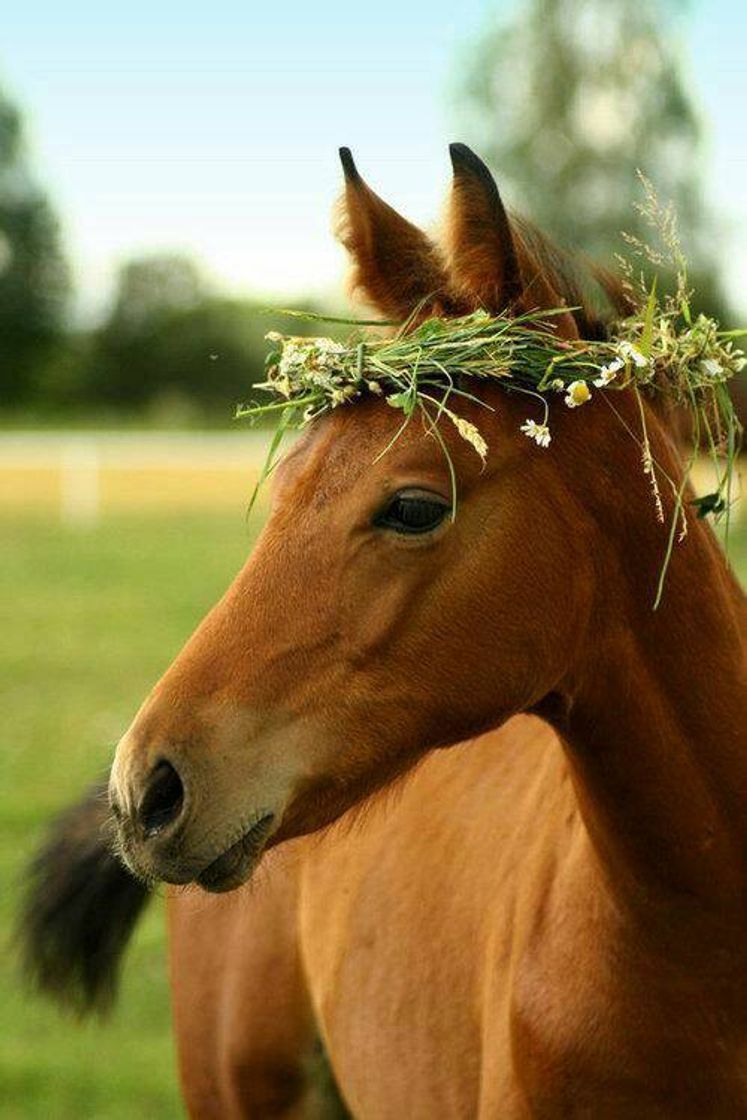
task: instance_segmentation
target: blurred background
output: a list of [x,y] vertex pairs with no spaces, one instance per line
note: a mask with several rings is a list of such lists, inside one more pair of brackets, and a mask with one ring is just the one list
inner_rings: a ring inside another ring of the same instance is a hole
[[[329,211],[340,185],[336,148],[348,143],[370,184],[411,219],[427,226],[437,217],[449,182],[448,141],[466,140],[491,163],[506,199],[560,239],[609,262],[622,247],[620,230],[636,231],[637,167],[676,205],[700,306],[730,326],[747,325],[747,69],[744,65],[747,9],[735,0],[552,0],[379,3],[355,12],[347,4],[131,3],[125,6],[42,0],[4,13],[0,57],[0,599],[0,917],[6,941],[25,863],[51,815],[105,771],[113,746],[146,692],[246,556],[264,511],[244,517],[267,437],[234,423],[233,411],[261,378],[266,330],[287,327],[267,306],[344,311],[344,261],[329,232]],[[121,1003],[108,1024],[73,1025],[20,988],[11,951],[0,958],[0,1117],[168,1117],[180,1115],[171,1043],[161,902],[155,902],[127,959]],[[747,572],[746,532],[739,528],[733,547],[737,566]]]

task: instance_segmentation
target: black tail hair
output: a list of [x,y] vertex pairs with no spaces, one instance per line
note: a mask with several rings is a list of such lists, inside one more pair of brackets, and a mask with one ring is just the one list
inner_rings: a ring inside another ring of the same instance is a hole
[[24,971],[31,984],[63,1007],[81,1016],[94,1012],[104,1013],[111,1008],[117,990],[121,959],[135,925],[149,897],[148,888],[129,873],[114,854],[107,832],[110,814],[104,782],[92,787],[83,799],[62,813],[53,823],[48,834],[27,868],[27,886],[16,930]]

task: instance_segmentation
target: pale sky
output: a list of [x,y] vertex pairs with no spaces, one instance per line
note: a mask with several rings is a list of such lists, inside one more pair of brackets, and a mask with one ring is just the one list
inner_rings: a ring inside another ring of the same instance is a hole
[[[341,184],[336,148],[348,144],[370,184],[414,221],[427,225],[437,216],[449,179],[447,144],[459,137],[449,99],[459,47],[469,42],[490,13],[509,13],[513,0],[433,0],[409,3],[380,0],[373,4],[215,2],[132,0],[127,5],[41,0],[4,11],[0,53],[0,80],[28,114],[34,163],[61,215],[85,315],[104,308],[117,264],[133,254],[179,248],[193,253],[222,287],[238,293],[273,297],[336,290],[345,264],[329,233],[329,210]],[[728,232],[726,265],[736,304],[747,311],[747,73],[743,57],[747,34],[747,6],[740,0],[699,0],[686,21],[689,81],[708,125],[708,196]]]

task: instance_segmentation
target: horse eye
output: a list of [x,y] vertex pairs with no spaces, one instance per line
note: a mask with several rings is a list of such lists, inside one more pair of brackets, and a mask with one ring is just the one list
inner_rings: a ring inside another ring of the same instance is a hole
[[380,528],[389,529],[402,534],[424,534],[437,528],[444,519],[450,507],[444,500],[433,495],[416,492],[403,492],[396,495],[375,519],[375,525]]

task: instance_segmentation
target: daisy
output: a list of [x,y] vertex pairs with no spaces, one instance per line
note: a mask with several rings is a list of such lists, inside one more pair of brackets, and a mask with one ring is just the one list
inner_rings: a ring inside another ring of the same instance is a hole
[[551,441],[551,434],[547,424],[537,424],[533,419],[527,419],[521,427],[521,431],[529,438],[533,439],[540,447],[547,448]]
[[616,358],[607,365],[601,367],[599,377],[593,380],[594,386],[598,388],[604,388],[616,378],[617,374],[625,365],[623,358]]
[[712,358],[706,358],[700,362],[700,369],[705,375],[712,378],[716,378],[722,375],[724,372],[722,365],[716,360]]
[[627,340],[623,340],[619,345],[619,352],[625,361],[631,361],[639,368],[644,368],[650,364],[650,359],[644,356],[640,350]]
[[566,405],[570,408],[575,408],[587,402],[592,396],[586,381],[578,380],[573,382],[568,386],[566,395],[564,399]]

